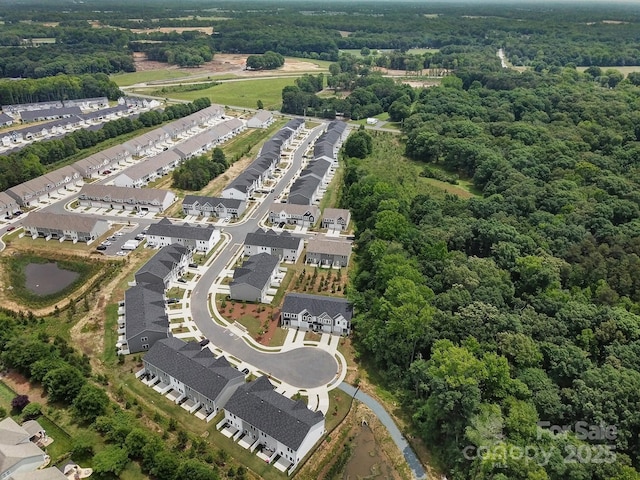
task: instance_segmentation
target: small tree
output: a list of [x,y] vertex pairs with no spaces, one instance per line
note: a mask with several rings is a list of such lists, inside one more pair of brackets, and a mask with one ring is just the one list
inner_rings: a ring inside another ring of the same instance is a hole
[[11,404],[12,408],[14,409],[18,412],[22,412],[25,407],[30,403],[30,401],[27,395],[17,395],[12,399]]
[[105,474],[110,474],[118,476],[126,466],[129,460],[126,450],[115,445],[111,445],[104,448],[93,457],[93,466],[94,472],[101,476]]
[[264,109],[264,105],[262,101],[263,100],[258,99],[257,102],[257,109],[261,110]]
[[80,435],[74,437],[71,448],[71,453],[74,459],[88,459],[93,456],[94,452],[93,446],[93,442],[88,436],[80,434]]
[[22,415],[24,420],[30,420],[34,419],[38,417],[42,414],[42,405],[36,402],[33,402],[24,407],[22,411]]
[[73,411],[76,418],[82,422],[90,423],[94,421],[97,416],[104,415],[109,404],[109,399],[104,390],[91,384],[85,384],[80,390],[73,402]]

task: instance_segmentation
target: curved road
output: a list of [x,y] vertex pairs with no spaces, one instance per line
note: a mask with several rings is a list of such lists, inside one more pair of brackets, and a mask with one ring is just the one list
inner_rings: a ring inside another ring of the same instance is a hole
[[337,386],[343,391],[368,406],[380,420],[388,430],[392,438],[404,456],[415,478],[419,480],[426,480],[427,476],[425,471],[417,457],[389,414],[386,411],[383,406],[370,396],[347,383],[343,382]]
[[[207,269],[193,290],[190,303],[192,318],[200,330],[213,344],[264,372],[295,387],[310,388],[326,385],[335,377],[338,371],[338,363],[331,354],[315,347],[304,347],[284,352],[268,352],[256,350],[212,319],[209,310],[209,292],[212,285],[242,246],[247,233],[255,231],[259,221],[267,212],[273,200],[279,196],[301,167],[304,153],[309,145],[321,132],[321,127],[316,127],[293,153],[292,163],[273,190],[257,206],[243,222],[225,227],[225,231],[232,238],[224,249]],[[299,368],[302,363],[305,367]]]

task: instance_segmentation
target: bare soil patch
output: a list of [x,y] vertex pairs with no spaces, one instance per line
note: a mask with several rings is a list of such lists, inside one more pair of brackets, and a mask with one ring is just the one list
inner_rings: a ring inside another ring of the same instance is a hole
[[182,72],[187,76],[193,76],[196,71],[198,75],[213,75],[232,74],[245,77],[258,77],[272,76],[275,74],[309,72],[319,72],[327,70],[314,63],[300,59],[295,59],[287,58],[283,67],[276,70],[266,70],[260,71],[244,70],[248,54],[216,54],[212,61],[208,62],[197,68],[183,68],[173,65],[169,65],[165,63],[147,60],[146,55],[142,52],[134,52],[134,63],[137,71],[144,71],[165,69],[176,70]]
[[11,371],[2,376],[2,381],[8,385],[11,389],[19,395],[28,395],[30,402],[37,402],[43,404],[47,401],[42,388],[33,386],[23,375],[14,371]]

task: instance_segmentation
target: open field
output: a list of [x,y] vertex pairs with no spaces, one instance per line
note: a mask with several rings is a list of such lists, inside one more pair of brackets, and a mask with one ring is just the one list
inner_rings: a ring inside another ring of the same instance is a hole
[[[279,109],[282,102],[282,89],[286,86],[295,85],[295,78],[250,79],[225,82],[207,89],[190,92],[172,93],[171,98],[182,100],[192,101],[197,98],[208,97],[214,103],[224,105],[230,105],[248,108],[256,108],[258,99],[262,101],[265,109]],[[165,96],[161,91],[149,88],[136,90],[137,92],[156,96]]]
[[[629,73],[636,72],[640,72],[640,66],[599,66],[603,72],[609,69],[615,70],[620,72],[626,77]],[[577,67],[577,71],[583,72],[589,67]]]
[[185,73],[180,70],[174,69],[159,69],[155,70],[140,71],[129,73],[124,73],[113,75],[110,77],[119,87],[134,85],[134,84],[176,79],[185,77]]
[[[423,48],[414,48],[407,51],[408,54],[417,55],[421,55],[427,53],[435,53],[439,52],[439,49]],[[347,53],[353,55],[357,57],[362,58],[362,56],[359,49],[341,49],[338,51],[342,54],[343,53]],[[390,49],[371,49],[371,55],[374,56],[385,53],[391,53],[394,51]]]

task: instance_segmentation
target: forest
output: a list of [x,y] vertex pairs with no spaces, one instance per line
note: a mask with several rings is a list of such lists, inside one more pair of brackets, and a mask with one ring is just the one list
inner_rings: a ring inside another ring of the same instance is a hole
[[[355,338],[359,355],[384,377],[384,383],[401,398],[416,431],[436,455],[450,479],[636,479],[640,449],[638,408],[640,385],[640,225],[639,221],[640,153],[640,88],[625,79],[612,88],[568,66],[559,72],[462,72],[436,87],[419,91],[403,124],[403,140],[397,154],[432,169],[469,180],[481,195],[466,199],[450,194],[426,194],[414,187],[415,179],[395,179],[392,153],[385,172],[372,171],[367,158],[347,157],[342,206],[350,208],[357,225],[358,266],[351,294],[356,303]],[[582,422],[594,428],[616,426],[615,436],[590,440],[576,431],[558,436],[537,424],[575,426]],[[506,453],[530,448],[531,458]],[[385,143],[374,135],[373,151]],[[487,447],[485,455],[465,455]]]

